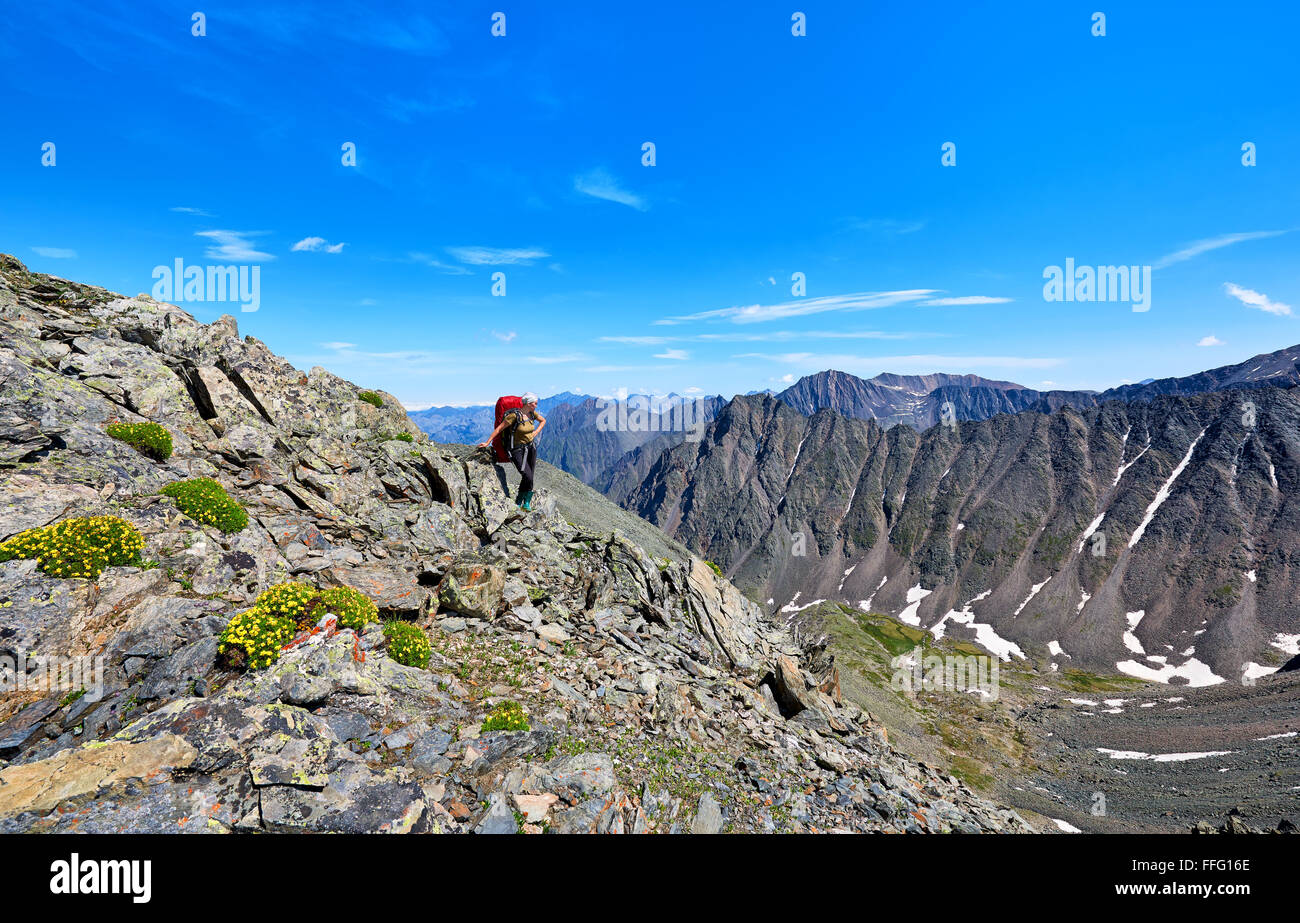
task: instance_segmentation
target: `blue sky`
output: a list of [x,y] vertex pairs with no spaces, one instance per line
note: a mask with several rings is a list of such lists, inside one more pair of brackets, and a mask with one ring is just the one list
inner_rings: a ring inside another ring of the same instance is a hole
[[[133,294],[153,289],[156,265],[260,265],[260,310],[193,301],[182,305],[205,322],[227,312],[279,354],[394,393],[408,405],[491,402],[500,393],[654,391],[733,393],[772,387],[814,371],[972,372],[1038,387],[1103,388],[1129,380],[1194,372],[1300,342],[1300,103],[1294,66],[1300,11],[1293,3],[721,3],[707,13],[697,3],[382,3],[280,3],[50,2],[10,8],[0,42],[6,117],[0,133],[0,246],[35,269]],[[1151,310],[1135,313],[1126,302],[1045,302],[1043,271],[1070,258],[1077,264],[1152,266]],[[206,36],[190,34],[194,6],[206,13]],[[791,36],[793,11],[807,14],[807,36]],[[1106,36],[1091,35],[1096,7],[1106,10]],[[506,36],[491,36],[493,12],[506,13]],[[941,166],[943,143],[956,144],[956,167]],[[43,143],[56,143],[56,166],[41,166]],[[1255,143],[1257,166],[1242,166],[1242,143]],[[505,272],[506,296],[492,296],[492,273]],[[342,165],[344,142],[356,144],[357,166]],[[656,144],[656,165],[641,165],[645,141]],[[791,295],[795,272],[806,275],[806,296]]]

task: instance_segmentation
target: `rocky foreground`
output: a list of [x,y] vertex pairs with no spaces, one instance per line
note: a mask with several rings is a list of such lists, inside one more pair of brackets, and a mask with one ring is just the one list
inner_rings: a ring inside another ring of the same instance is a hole
[[[0,705],[0,830],[8,832],[536,832],[1029,831],[1022,818],[977,796],[957,779],[898,754],[873,718],[841,697],[833,662],[812,673],[793,639],[712,569],[585,488],[540,483],[536,512],[515,511],[499,471],[470,449],[428,443],[389,394],[363,400],[359,388],[319,368],[300,373],[252,337],[241,339],[229,315],[207,326],[172,306],[27,272],[16,259],[0,256],[0,540],[77,517],[118,516],[144,536],[138,566],[112,566],[93,578],[51,577],[34,558],[0,562],[0,665],[103,656],[102,689],[40,689],[10,673]],[[261,669],[233,666],[219,648],[230,619],[285,582],[360,589],[385,619],[417,625],[431,646],[428,668],[399,664],[379,621],[344,629],[327,615]],[[248,526],[229,533],[185,515],[162,488],[197,476],[215,479],[247,513]],[[107,434],[107,424],[148,422],[164,426],[175,448],[162,462]],[[482,730],[512,712],[505,702],[520,703],[526,730]]]

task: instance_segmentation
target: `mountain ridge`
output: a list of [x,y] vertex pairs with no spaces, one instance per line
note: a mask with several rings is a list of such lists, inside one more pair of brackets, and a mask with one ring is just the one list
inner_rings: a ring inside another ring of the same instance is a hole
[[[825,409],[807,418],[774,399],[740,399],[725,407],[700,443],[667,450],[623,504],[721,565],[740,586],[779,610],[824,597],[897,614],[910,623],[977,636],[961,623],[988,625],[994,649],[1033,642],[1040,663],[1062,665],[1066,658],[1047,655],[1048,641],[1063,647],[1075,663],[1115,672],[1120,664],[1152,677],[1197,659],[1217,678],[1270,668],[1286,649],[1275,642],[1297,631],[1296,580],[1284,549],[1295,543],[1299,512],[1289,492],[1296,476],[1289,463],[1300,443],[1300,389],[1266,388],[1103,404],[1083,411],[1027,412],[925,430],[853,420]],[[1145,655],[1164,657],[1169,665],[1131,656],[1124,614],[1141,610]],[[1243,427],[1242,392],[1257,400],[1258,427]],[[1079,546],[1099,532],[1109,540],[1096,559]],[[1033,627],[1015,622],[1015,613],[1034,599],[1035,610]],[[1241,552],[1222,545],[1223,530],[1251,541]],[[1214,616],[1190,659],[1188,641]],[[804,554],[793,553],[796,536],[802,536]],[[1180,589],[1165,587],[1167,570]]]

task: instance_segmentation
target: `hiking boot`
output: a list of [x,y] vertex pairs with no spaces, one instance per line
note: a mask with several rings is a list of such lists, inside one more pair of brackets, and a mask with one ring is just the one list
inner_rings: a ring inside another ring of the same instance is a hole
[[533,491],[524,492],[520,506],[521,509],[527,512],[531,512],[531,502],[533,495]]

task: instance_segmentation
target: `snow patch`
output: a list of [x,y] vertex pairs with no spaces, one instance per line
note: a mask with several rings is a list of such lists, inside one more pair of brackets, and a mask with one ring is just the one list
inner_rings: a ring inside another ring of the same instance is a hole
[[782,607],[780,611],[787,613],[795,613],[816,605],[826,601],[823,599],[818,599],[801,606],[795,605],[801,594],[798,591],[789,603]]
[[1208,665],[1193,657],[1180,666],[1165,665],[1157,670],[1133,660],[1117,662],[1117,669],[1121,672],[1134,677],[1155,682],[1168,683],[1173,677],[1180,677],[1188,680],[1188,685],[1195,687],[1214,685],[1225,682],[1224,678],[1215,675]]
[[866,599],[859,602],[858,607],[864,611],[869,612],[875,595],[884,585],[887,580],[887,576],[883,576],[872,595]]
[[1293,656],[1300,655],[1300,634],[1293,634],[1277,633],[1270,645],[1280,650],[1285,653]]
[[801,455],[802,449],[807,437],[806,433],[799,443],[796,452],[796,457],[787,476],[786,483],[787,489]]
[[1268,667],[1254,662],[1248,662],[1243,665],[1243,680],[1247,682],[1277,672],[1280,668],[1277,666]]
[[1118,485],[1124,473],[1141,458],[1150,447],[1149,440],[1142,450],[1128,463],[1121,463],[1119,467],[1116,475],[1112,483],[1112,487]]
[[1128,547],[1132,548],[1138,543],[1160,507],[1169,497],[1173,484],[1190,462],[1194,450],[1206,431],[1204,428],[1199,435],[1194,439],[1185,455],[1162,486],[1149,506],[1143,520],[1128,542]]
[[1034,597],[1052,578],[1049,578],[1038,584],[1032,586],[1030,593],[1020,605],[1013,613],[1013,617],[1019,614]]
[[919,583],[907,591],[906,598],[909,605],[896,616],[900,621],[913,626],[920,626],[920,619],[918,613],[920,602],[934,591],[923,589]]
[[975,622],[975,614],[969,607],[990,595],[991,589],[985,591],[968,601],[961,610],[950,610],[930,629],[937,641],[944,636],[946,623],[950,619],[955,623],[966,625],[974,631],[976,643],[998,656],[1002,661],[1010,661],[1012,654],[1021,659],[1025,659],[1025,655],[1019,646],[1013,642],[999,636],[991,624]]
[[1114,759],[1125,760],[1147,760],[1157,762],[1180,762],[1230,754],[1235,751],[1214,751],[1160,754],[1150,754],[1139,751],[1121,751],[1098,747],[1097,751]]
[[855,498],[858,487],[858,483],[856,481],[847,504],[844,513],[847,516],[851,509],[852,504]]
[[1125,613],[1130,629],[1124,633],[1122,639],[1125,646],[1130,652],[1141,655],[1145,654],[1144,647],[1134,633],[1145,614],[1145,610]]
[[1100,525],[1105,516],[1105,512],[1101,512],[1090,524],[1083,533],[1077,550],[1081,553],[1087,540],[1091,537]]

